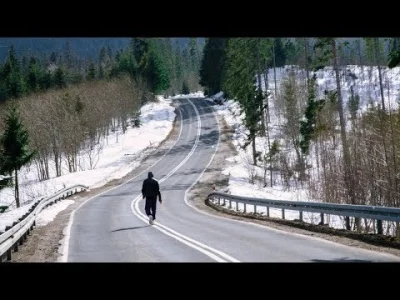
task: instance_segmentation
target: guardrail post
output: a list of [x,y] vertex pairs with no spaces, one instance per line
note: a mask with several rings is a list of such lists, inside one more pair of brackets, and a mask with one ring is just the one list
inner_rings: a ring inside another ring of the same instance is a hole
[[285,219],[285,209],[282,209],[282,219]]
[[382,220],[377,220],[377,234],[378,234],[382,235],[383,233],[383,229]]
[[19,246],[18,248],[18,243],[17,241],[14,245],[14,252],[18,252]]
[[233,201],[229,200],[229,207],[231,210],[232,206],[232,202]]
[[244,203],[244,213],[246,213],[246,203]]
[[299,217],[300,221],[303,221],[303,211],[300,211],[299,213]]
[[223,198],[223,206],[227,205],[226,204],[226,200],[227,199]]
[[267,217],[270,217],[270,213],[268,205],[267,208]]
[[218,205],[221,205],[221,199],[222,198],[218,197]]
[[345,225],[347,230],[351,230],[350,221],[350,219],[347,215],[345,218]]
[[324,214],[322,213],[320,214],[321,220],[321,225],[324,225]]
[[254,214],[258,213],[257,212],[257,207],[258,206],[254,205]]
[[10,261],[11,261],[12,257],[12,254],[11,247],[8,251],[7,249],[7,260]]
[[236,211],[239,211],[238,204],[237,200],[236,203]]

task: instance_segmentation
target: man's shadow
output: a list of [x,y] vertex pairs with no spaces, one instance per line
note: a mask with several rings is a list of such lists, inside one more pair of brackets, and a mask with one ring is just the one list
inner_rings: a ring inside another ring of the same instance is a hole
[[139,226],[124,228],[117,229],[110,232],[115,232],[127,230],[131,230],[143,228],[149,227],[152,225],[146,225],[142,226]]

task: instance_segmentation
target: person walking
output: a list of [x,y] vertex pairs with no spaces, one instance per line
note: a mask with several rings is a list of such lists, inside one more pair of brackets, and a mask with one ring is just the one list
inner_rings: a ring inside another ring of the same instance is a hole
[[152,172],[148,172],[148,176],[143,182],[142,188],[141,192],[142,192],[143,199],[146,198],[145,207],[145,211],[149,219],[149,225],[153,225],[156,218],[156,212],[157,196],[160,203],[161,205],[162,201],[158,180],[154,179],[154,176]]

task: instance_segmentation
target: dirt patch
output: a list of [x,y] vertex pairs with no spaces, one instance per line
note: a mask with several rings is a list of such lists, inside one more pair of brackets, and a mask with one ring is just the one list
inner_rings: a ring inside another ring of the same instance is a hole
[[400,242],[392,237],[380,236],[369,234],[361,234],[351,231],[333,229],[326,226],[320,226],[301,222],[270,218],[257,214],[246,214],[230,210],[208,203],[206,196],[213,192],[213,184],[215,184],[217,192],[228,192],[228,183],[229,177],[222,174],[222,166],[226,167],[229,163],[226,158],[237,155],[236,149],[231,141],[234,130],[227,125],[223,117],[216,114],[220,124],[221,132],[220,143],[213,160],[201,178],[188,194],[188,200],[197,208],[214,215],[264,225],[276,229],[304,235],[317,237],[342,244],[380,252],[389,253],[395,255],[400,256]]

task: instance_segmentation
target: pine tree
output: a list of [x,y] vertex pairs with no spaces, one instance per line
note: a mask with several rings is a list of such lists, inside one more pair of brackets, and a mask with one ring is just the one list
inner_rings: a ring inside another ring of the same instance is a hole
[[51,62],[49,63],[56,64],[57,60],[57,54],[54,52],[53,51],[50,55],[49,61]]
[[23,124],[19,114],[18,108],[14,100],[9,105],[5,121],[5,130],[0,140],[1,147],[0,160],[0,174],[12,175],[14,171],[15,187],[15,197],[17,208],[21,206],[20,205],[18,179],[18,172],[21,168],[23,166],[30,162],[36,153],[36,151],[28,151],[29,139],[29,135]]
[[155,93],[159,93],[163,91],[166,91],[170,86],[170,79],[168,70],[166,64],[165,60],[163,60],[160,54],[155,50],[153,50],[151,54],[151,58],[150,58],[152,69],[153,67],[153,92]]
[[61,67],[57,67],[57,68],[54,74],[53,81],[54,85],[59,88],[62,88],[66,86],[66,81],[64,69]]
[[393,68],[399,65],[400,65],[400,42],[398,38],[393,38],[395,39],[391,39],[391,50],[390,48],[389,56],[388,67],[392,69]]
[[189,87],[187,82],[186,81],[185,79],[182,84],[181,94],[182,93],[184,95],[186,95],[190,93]]
[[91,61],[90,61],[88,69],[87,79],[90,80],[94,80],[96,76],[95,67],[94,63]]
[[222,81],[226,59],[227,38],[208,38],[205,45],[199,73],[200,77],[200,83],[206,90],[206,94],[216,94],[222,90]]
[[286,60],[286,54],[284,50],[284,47],[282,43],[282,39],[280,38],[275,38],[274,42],[275,42],[274,46],[275,50],[275,67],[278,68],[285,66]]
[[308,155],[309,153],[310,142],[314,139],[317,128],[317,117],[319,112],[324,105],[325,101],[323,100],[316,100],[316,74],[310,79],[308,87],[308,105],[304,115],[304,119],[300,121],[300,133],[301,137],[300,142],[300,148],[303,155]]
[[28,67],[27,80],[26,78],[27,85],[30,91],[36,91],[39,89],[39,85],[40,69],[35,58],[33,57],[31,57],[29,61]]
[[260,104],[261,98],[257,96],[256,77],[257,67],[257,63],[254,57],[256,57],[258,43],[258,39],[250,38],[235,38],[229,40],[227,54],[227,64],[223,87],[228,97],[232,97],[236,98],[245,114],[245,125],[249,132],[246,147],[251,143],[253,160],[255,166],[257,163],[257,158],[255,142],[256,135],[259,130],[259,123],[261,119]]
[[200,62],[198,50],[197,38],[190,38],[188,46],[189,48],[189,53],[191,64],[191,66],[192,70],[196,72],[196,74],[198,73]]

